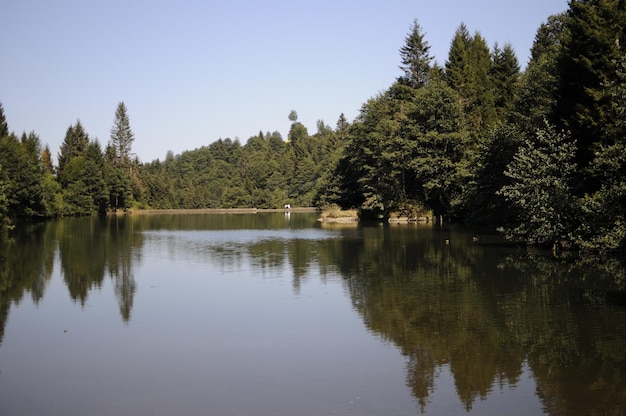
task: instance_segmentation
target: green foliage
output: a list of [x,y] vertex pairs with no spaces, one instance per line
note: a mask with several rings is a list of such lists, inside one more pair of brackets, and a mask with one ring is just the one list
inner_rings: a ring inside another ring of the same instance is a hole
[[35,217],[43,215],[43,210],[41,192],[41,185],[42,171],[38,156],[39,144],[39,138],[32,132],[27,137],[24,133],[20,142],[13,133],[0,139],[0,164],[3,168],[0,172],[0,180],[4,182],[6,196],[8,204],[8,216],[15,218]]
[[[494,123],[497,116],[495,100],[494,83],[492,75],[492,56],[484,38],[477,32],[474,36],[470,36],[466,27],[463,23],[457,30],[452,42],[446,64],[446,79],[449,85],[460,95],[466,120],[473,136],[478,136]],[[498,84],[502,89],[510,80],[505,79],[505,71],[514,72],[512,68],[504,68],[514,66],[513,56],[508,55],[513,51],[509,50],[506,57],[502,56],[497,57],[503,62],[497,71],[498,78]]]
[[495,103],[496,111],[500,120],[504,119],[514,108],[514,103],[519,81],[520,71],[520,66],[514,51],[511,45],[508,42],[501,50],[496,43],[492,55],[492,67],[490,73],[494,89]]
[[430,78],[431,72],[431,64],[432,58],[429,54],[430,47],[428,43],[425,39],[420,26],[415,19],[405,40],[405,44],[400,50],[401,62],[400,69],[405,73],[401,80],[414,88],[418,88],[427,84]]
[[[578,142],[577,162],[581,168],[586,168],[593,158],[603,126],[612,122],[607,111],[611,101],[607,94],[606,85],[617,80],[617,65],[624,53],[623,49],[626,44],[626,3],[621,0],[585,0],[571,2],[566,23],[566,35],[558,62],[559,90],[559,98],[556,108],[556,120],[562,126],[572,132],[572,138]],[[584,187],[580,193],[597,190],[598,184],[591,180],[584,180]]]
[[114,124],[111,130],[110,143],[114,150],[116,164],[118,164],[126,167],[131,163],[131,157],[132,145],[134,141],[134,134],[131,128],[126,106],[125,106],[124,102],[120,102],[117,107],[115,114]]
[[59,156],[58,180],[61,186],[61,198],[57,202],[60,215],[87,215],[97,213],[103,213],[107,210],[108,192],[105,180],[105,173],[104,158],[99,141],[91,141],[79,121],[75,125],[68,128]]
[[[0,176],[0,233],[4,230],[11,227],[10,219],[9,214],[9,203],[7,195],[7,186],[3,178]],[[2,165],[0,165],[0,172],[2,172]]]
[[7,121],[4,113],[4,109],[1,103],[0,104],[0,139],[9,135],[9,131]]
[[65,170],[67,163],[73,158],[82,155],[85,151],[89,142],[89,137],[79,119],[75,125],[68,127],[63,143],[61,145],[58,157],[58,178],[62,186],[67,186],[71,178],[67,178]]
[[579,236],[579,244],[585,248],[597,250],[613,250],[626,248],[626,178],[624,174],[626,170],[626,108],[624,104],[626,100],[626,58],[621,58],[616,75],[618,80],[607,85],[607,94],[610,98],[611,104],[607,110],[610,123],[603,126],[602,142],[596,152],[590,166],[591,176],[595,182],[600,184],[599,189],[592,194],[585,197],[583,205],[584,217]]
[[464,197],[467,211],[466,221],[474,224],[487,225],[499,227],[509,223],[514,219],[515,209],[499,191],[511,183],[511,179],[504,174],[508,166],[512,162],[520,146],[524,143],[525,135],[516,124],[498,123],[492,128],[481,142],[477,153],[477,157],[471,168],[471,178]]
[[463,113],[457,93],[443,81],[431,83],[417,92],[408,116],[412,152],[409,158],[410,175],[415,179],[416,192],[409,192],[409,199],[416,199],[432,210],[436,216],[443,215],[447,216],[454,215],[459,208],[463,188],[467,180],[465,166],[468,157],[466,153],[471,149],[469,136],[464,126]]
[[553,126],[547,125],[544,129],[538,130],[533,140],[525,140],[504,174],[511,179],[511,183],[502,188],[501,193],[516,208],[517,216],[512,223],[503,228],[508,238],[521,239],[531,244],[550,244],[554,246],[568,246],[572,241],[572,233],[578,222],[578,203],[572,192],[575,167],[573,160],[575,155],[575,146],[565,133],[558,133]]

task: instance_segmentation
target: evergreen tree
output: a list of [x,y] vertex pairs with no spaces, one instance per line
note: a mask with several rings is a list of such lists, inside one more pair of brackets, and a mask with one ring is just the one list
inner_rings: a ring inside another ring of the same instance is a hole
[[55,176],[55,173],[50,150],[46,144],[41,152],[41,161],[43,173],[42,182],[42,200],[44,211],[44,216],[51,217],[58,215],[57,199],[61,193],[61,187]]
[[127,167],[130,163],[132,154],[131,152],[134,139],[134,134],[131,129],[126,107],[124,102],[120,102],[116,109],[114,123],[111,130],[110,143],[115,150],[115,155],[119,165]]
[[470,34],[465,24],[463,22],[456,31],[451,44],[447,60],[445,64],[445,74],[448,84],[463,97],[467,95],[466,89],[468,88],[467,77],[467,51],[471,38]]
[[105,213],[107,209],[108,198],[109,196],[105,179],[105,169],[104,156],[99,142],[95,140],[89,143],[85,153],[85,170],[82,180],[85,185],[87,193],[92,198],[94,208],[96,213],[101,214]]
[[498,115],[498,119],[502,120],[506,117],[513,111],[515,99],[520,73],[520,66],[514,51],[511,45],[508,43],[501,49],[496,43],[492,55],[493,64],[490,72],[490,76],[494,87],[495,105]]
[[554,113],[557,104],[559,79],[557,65],[565,37],[565,22],[568,16],[564,13],[549,17],[546,23],[542,24],[538,30],[531,51],[531,57],[526,69],[521,77],[515,100],[515,109],[512,118],[518,126],[522,127],[525,132],[531,133],[547,120],[555,124]]
[[[556,116],[560,126],[571,131],[572,137],[578,144],[576,161],[583,170],[589,165],[600,142],[603,126],[612,122],[607,116],[610,103],[605,86],[616,81],[617,65],[624,53],[623,49],[626,44],[626,3],[622,0],[576,0],[570,2],[566,24],[567,34],[558,63],[560,81],[558,102],[556,110]],[[578,191],[581,194],[595,190],[598,184],[583,177],[584,186]]]
[[9,131],[6,119],[4,112],[4,109],[1,102],[0,105],[0,139],[9,135]]
[[624,174],[626,170],[626,105],[626,56],[620,60],[616,73],[617,81],[606,85],[607,96],[610,102],[607,112],[607,118],[611,122],[603,127],[602,138],[602,143],[595,153],[594,158],[590,165],[590,175],[598,185],[598,189],[593,194],[585,196],[583,204],[584,215],[579,235],[579,244],[586,248],[598,250],[626,250],[626,178]]
[[468,46],[468,60],[469,64],[467,69],[468,83],[470,93],[468,97],[467,108],[467,115],[470,127],[477,135],[489,128],[496,119],[495,101],[493,81],[490,75],[492,67],[491,54],[486,42],[480,33],[476,33],[471,40]]
[[429,55],[430,47],[428,43],[425,39],[418,21],[414,20],[409,33],[405,39],[405,44],[400,50],[401,62],[400,69],[404,72],[404,76],[400,79],[405,83],[415,88],[421,87],[427,84],[430,78],[432,68],[431,66],[432,57]]
[[111,143],[105,148],[105,164],[104,166],[105,180],[109,193],[108,200],[109,207],[114,210],[128,208],[132,199],[132,189],[127,169],[120,165],[117,150]]
[[9,203],[7,195],[7,186],[5,182],[2,165],[0,163],[0,232],[12,227],[11,226],[9,212]]
[[129,208],[133,200],[141,197],[141,190],[143,188],[136,164],[132,160],[132,145],[134,141],[134,134],[131,128],[126,106],[124,102],[120,102],[116,109],[114,123],[111,129],[109,144],[106,149],[105,163],[107,164],[106,169],[107,187],[110,193],[108,197],[110,207],[115,210]]
[[463,23],[457,30],[453,39],[446,64],[446,79],[448,83],[460,96],[467,122],[473,136],[477,137],[496,120],[495,100],[493,83],[490,75],[492,70],[491,53],[483,37],[477,32],[474,36],[470,36],[465,25]]
[[71,179],[67,177],[66,171],[66,167],[70,160],[76,157],[83,155],[86,150],[89,143],[89,137],[79,119],[75,125],[71,126],[67,129],[66,134],[58,155],[58,179],[62,186],[66,186]]

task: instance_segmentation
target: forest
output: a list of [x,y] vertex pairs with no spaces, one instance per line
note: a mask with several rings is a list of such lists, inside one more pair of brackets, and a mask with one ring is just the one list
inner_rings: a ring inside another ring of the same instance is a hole
[[364,102],[357,117],[350,122],[342,113],[333,128],[320,119],[312,135],[292,110],[288,117],[292,124],[286,139],[277,132],[260,132],[242,144],[236,139],[220,139],[205,146],[145,163],[132,153],[133,135],[126,106],[121,101],[116,109],[109,142],[105,146],[91,138],[79,120],[69,126],[54,165],[50,148],[42,144],[36,132],[17,134],[11,132],[0,103],[0,228],[10,230],[17,221],[80,215],[96,215],[119,210],[219,208],[240,207],[278,208],[288,203],[294,206],[357,208],[362,219],[386,219],[393,215],[428,216],[445,221],[462,222],[498,230],[514,241],[566,250],[573,249],[624,253],[626,237],[626,55],[621,45],[626,45],[626,3],[621,0],[571,0],[565,13],[549,16],[537,30],[527,66],[522,70],[511,44],[489,46],[479,32],[471,33],[462,22],[451,39],[447,61],[442,65],[433,62],[429,44],[417,20],[410,26],[399,52],[400,75],[385,89]]

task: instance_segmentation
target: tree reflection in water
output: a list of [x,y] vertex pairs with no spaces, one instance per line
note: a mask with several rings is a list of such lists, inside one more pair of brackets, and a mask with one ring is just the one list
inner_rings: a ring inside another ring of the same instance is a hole
[[[537,392],[547,414],[619,414],[626,410],[626,321],[624,264],[618,260],[583,257],[556,259],[546,254],[503,244],[497,237],[483,236],[477,241],[463,228],[437,228],[431,225],[367,225],[323,228],[331,234],[311,234],[310,217],[273,215],[213,216],[208,226],[206,216],[171,215],[68,219],[21,226],[8,238],[0,238],[0,342],[11,304],[20,302],[27,292],[36,304],[43,296],[57,255],[70,298],[84,306],[91,290],[100,290],[106,276],[111,277],[122,320],[129,323],[137,287],[133,270],[141,262],[146,231],[248,230],[239,241],[189,244],[184,254],[205,262],[218,263],[223,270],[240,267],[245,261],[253,265],[256,274],[271,276],[273,270],[291,267],[293,291],[298,294],[303,281],[318,274],[323,279],[340,276],[354,306],[369,329],[385,341],[395,344],[406,357],[406,381],[422,412],[426,411],[443,368],[451,372],[458,396],[468,412],[495,389],[518,384],[525,369],[530,369],[537,385]],[[298,233],[269,232],[289,227]]]

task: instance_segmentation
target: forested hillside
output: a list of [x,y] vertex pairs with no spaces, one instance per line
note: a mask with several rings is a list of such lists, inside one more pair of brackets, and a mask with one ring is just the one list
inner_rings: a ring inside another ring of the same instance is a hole
[[626,4],[620,0],[573,0],[565,13],[551,16],[538,28],[528,64],[523,71],[510,44],[489,46],[479,32],[471,33],[462,23],[452,37],[448,57],[443,67],[433,63],[429,44],[416,19],[399,50],[401,75],[386,89],[364,103],[357,118],[350,122],[341,114],[334,128],[320,120],[313,135],[298,121],[295,110],[288,114],[292,124],[287,138],[275,132],[260,133],[243,144],[237,140],[220,139],[200,148],[143,164],[132,152],[133,134],[124,102],[117,108],[109,142],[105,146],[91,139],[79,121],[69,127],[58,155],[58,165],[53,167],[51,153],[34,132],[18,136],[10,131],[0,105],[0,218],[6,229],[18,218],[92,214],[127,208],[206,208],[239,207],[278,208],[287,203],[302,206],[336,204],[345,208],[358,208],[363,218],[385,218],[396,212],[413,213],[428,212],[437,218],[477,224],[499,229],[511,238],[534,244],[601,250],[624,250],[626,233],[626,55]]

